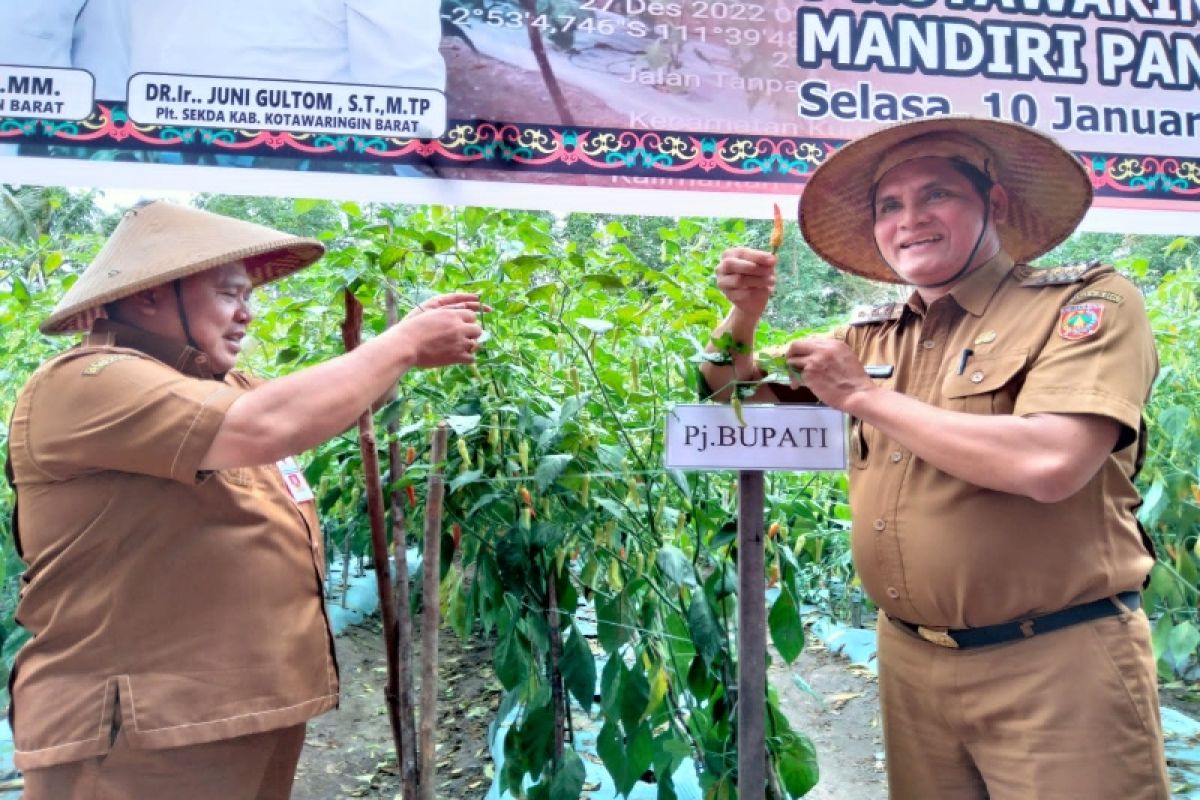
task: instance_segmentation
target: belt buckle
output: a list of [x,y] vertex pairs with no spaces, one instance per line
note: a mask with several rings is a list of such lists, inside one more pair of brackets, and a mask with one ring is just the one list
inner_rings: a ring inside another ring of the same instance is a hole
[[917,634],[923,639],[931,643],[942,647],[954,649],[959,648],[959,644],[948,633],[945,629],[930,628],[918,625],[916,629]]

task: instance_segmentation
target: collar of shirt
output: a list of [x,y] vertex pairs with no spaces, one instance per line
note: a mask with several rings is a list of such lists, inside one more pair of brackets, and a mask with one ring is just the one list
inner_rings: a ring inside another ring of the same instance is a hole
[[111,346],[134,349],[168,365],[188,376],[204,379],[223,380],[224,376],[213,373],[208,356],[192,347],[120,322],[102,318],[95,322],[90,333],[83,340],[83,346]]
[[[996,255],[968,274],[955,285],[947,295],[953,299],[959,307],[977,317],[981,316],[1002,282],[1013,270],[1014,260],[1005,251],[999,251]],[[908,299],[906,305],[908,309],[919,316],[924,316],[928,308],[918,291],[914,290]]]

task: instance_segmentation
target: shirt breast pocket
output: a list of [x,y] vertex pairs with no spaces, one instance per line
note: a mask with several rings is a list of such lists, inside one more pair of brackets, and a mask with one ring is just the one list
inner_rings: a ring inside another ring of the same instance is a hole
[[956,370],[945,376],[942,386],[944,408],[969,413],[995,415],[1011,414],[1015,406],[1015,401],[1023,380],[1028,358],[1028,349],[991,354],[967,360],[961,375]]

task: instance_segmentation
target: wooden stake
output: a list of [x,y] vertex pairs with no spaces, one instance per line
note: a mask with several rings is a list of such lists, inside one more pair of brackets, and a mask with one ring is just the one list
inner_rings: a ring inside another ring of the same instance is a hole
[[738,793],[739,800],[760,800],[764,797],[766,761],[765,738],[766,677],[765,670],[766,636],[765,568],[764,551],[764,476],[762,471],[739,471],[738,484],[738,695],[737,699]]
[[[382,487],[372,411],[368,408],[358,419],[358,430],[366,487],[374,566],[379,596],[387,663],[387,677],[385,689],[385,703],[391,725],[398,764],[402,769],[403,746],[398,703],[397,622],[388,557],[388,551]],[[358,346],[361,340],[362,318],[362,306],[347,287],[344,291],[346,316],[342,326],[342,336],[347,353]]]
[[556,574],[551,572],[548,582],[548,600],[547,618],[549,629],[549,650],[551,687],[552,691],[552,706],[554,714],[554,735],[552,751],[553,762],[555,772],[561,767],[564,752],[565,713],[567,706],[567,700],[560,668],[562,651],[561,644],[559,612],[556,585]]
[[421,685],[419,732],[420,741],[419,800],[436,800],[436,758],[434,730],[436,718],[438,679],[437,673],[438,653],[438,636],[440,621],[440,551],[444,489],[443,475],[448,436],[448,425],[441,421],[433,433],[432,438],[425,521],[425,541],[423,555]]
[[[396,566],[394,585],[397,626],[397,654],[398,706],[401,734],[401,750],[399,757],[403,800],[414,800],[418,799],[417,748],[414,691],[412,669],[412,633],[411,610],[407,561],[406,513],[404,507],[404,493],[397,488],[390,493],[393,555]],[[406,470],[407,464],[401,454],[398,436],[399,420],[394,418],[387,427],[391,484],[395,484]],[[388,327],[395,325],[399,320],[395,292],[389,289],[386,295],[386,304]],[[398,398],[398,390],[393,390],[389,396],[389,403]]]

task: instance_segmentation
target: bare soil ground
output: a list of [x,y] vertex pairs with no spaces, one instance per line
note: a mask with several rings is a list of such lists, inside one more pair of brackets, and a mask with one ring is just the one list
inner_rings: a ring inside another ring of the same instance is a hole
[[[310,722],[293,792],[293,800],[340,800],[344,798],[397,798],[400,793],[400,780],[384,696],[386,672],[382,630],[376,617],[335,639],[341,672],[341,707]],[[502,690],[491,668],[491,646],[459,640],[452,631],[443,628],[439,634],[439,723],[436,728],[438,798],[483,798],[491,782],[491,761],[487,749],[487,727],[496,714]],[[419,651],[413,655],[414,672],[419,662]]]
[[[386,675],[382,633],[375,619],[336,638],[342,678],[342,707],[310,722],[292,800],[340,800],[344,798],[397,798],[401,786],[382,692]],[[812,644],[789,669],[777,655],[768,675],[794,728],[811,736],[818,752],[822,783],[808,796],[816,800],[881,800],[886,796],[882,768],[876,757],[883,750],[877,720],[877,692],[873,676]],[[438,798],[476,800],[485,796],[493,778],[486,732],[500,701],[500,687],[492,672],[490,645],[463,641],[444,628],[440,634],[440,676],[438,740]],[[801,688],[793,676],[798,676],[817,696]]]

